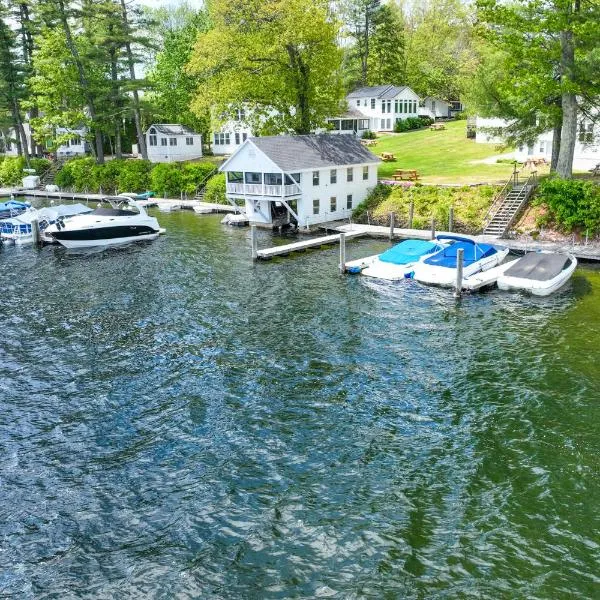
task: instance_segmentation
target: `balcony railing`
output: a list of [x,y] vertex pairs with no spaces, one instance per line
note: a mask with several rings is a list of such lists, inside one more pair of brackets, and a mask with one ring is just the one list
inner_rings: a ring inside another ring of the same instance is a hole
[[299,185],[294,184],[284,186],[280,185],[254,184],[234,183],[228,182],[226,188],[228,193],[235,194],[252,196],[285,197],[299,195],[301,192]]

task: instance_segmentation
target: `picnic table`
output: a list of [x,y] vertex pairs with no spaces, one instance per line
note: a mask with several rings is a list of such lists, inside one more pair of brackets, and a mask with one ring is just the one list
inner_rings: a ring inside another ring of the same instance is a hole
[[591,169],[589,171],[592,175],[593,176],[600,176],[600,163],[598,163]]
[[394,154],[387,152],[382,152],[380,156],[381,160],[385,162],[396,161],[396,158]]
[[393,178],[395,180],[402,180],[404,179],[416,181],[419,179],[419,175],[416,170],[406,169],[399,169],[394,171]]
[[372,140],[369,139],[365,140],[361,140],[361,143],[365,146],[374,146],[377,144],[377,140]]
[[434,123],[428,128],[431,130],[445,130],[446,128],[445,124],[441,123]]
[[534,167],[543,166],[547,164],[547,162],[545,158],[529,158],[523,163],[523,167],[530,167],[528,168]]

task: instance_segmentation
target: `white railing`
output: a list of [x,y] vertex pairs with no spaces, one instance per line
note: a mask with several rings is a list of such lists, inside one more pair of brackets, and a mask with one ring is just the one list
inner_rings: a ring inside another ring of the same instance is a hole
[[286,186],[276,185],[250,184],[238,183],[229,183],[228,181],[226,188],[228,193],[244,195],[266,196],[273,197],[282,197],[282,190],[284,197],[298,195],[302,192],[297,184],[285,185]]

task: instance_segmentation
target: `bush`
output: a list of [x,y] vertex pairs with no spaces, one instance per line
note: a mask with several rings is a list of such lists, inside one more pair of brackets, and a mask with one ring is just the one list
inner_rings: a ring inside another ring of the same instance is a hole
[[25,159],[22,157],[6,157],[0,164],[0,185],[7,186],[15,186],[20,185],[25,174],[23,170],[26,166]]
[[99,190],[95,183],[94,176],[95,175],[94,168],[96,166],[95,159],[91,157],[86,157],[84,158],[77,158],[69,161],[70,169],[73,182],[71,187],[78,192],[88,191],[93,192]]
[[118,183],[121,171],[124,167],[126,161],[121,159],[114,159],[116,160],[111,160],[102,165],[94,165],[91,172],[89,187],[97,191],[101,190],[105,193],[111,194],[116,192],[118,188]]
[[40,158],[31,158],[30,161],[31,168],[35,170],[37,175],[41,177],[50,169],[51,163],[48,159]]
[[395,132],[399,133],[417,129],[423,127],[423,122],[421,118],[417,117],[409,117],[405,119],[400,119],[395,123],[394,130]]
[[373,140],[377,138],[377,137],[376,133],[370,130],[365,130],[362,135],[362,139],[369,140]]
[[435,121],[435,119],[425,115],[421,115],[417,118],[421,121],[421,127],[426,127],[432,125]]
[[120,170],[117,181],[118,192],[127,192],[140,193],[149,190],[150,186],[150,173],[153,165],[148,161],[144,160],[125,160]]
[[184,192],[191,195],[195,193],[200,186],[206,184],[208,177],[215,169],[215,164],[204,162],[197,162],[193,163],[188,163],[183,166],[182,173],[182,188]]
[[366,199],[362,202],[353,210],[352,217],[355,220],[359,220],[366,217],[367,212],[371,211],[381,204],[384,200],[388,198],[392,191],[392,187],[388,185],[379,184],[371,190]]
[[600,187],[589,181],[573,179],[563,179],[554,177],[544,181],[540,186],[535,203],[546,205],[551,216],[547,221],[553,219],[558,226],[569,232],[576,228],[580,228],[586,230],[593,235],[600,232]]
[[211,178],[206,185],[205,190],[204,201],[219,204],[227,204],[228,202],[226,198],[226,181],[224,173],[219,173]]
[[151,172],[150,180],[152,190],[159,196],[164,196],[174,198],[180,196],[182,189],[183,180],[182,171],[179,165],[175,163],[161,163],[154,166]]

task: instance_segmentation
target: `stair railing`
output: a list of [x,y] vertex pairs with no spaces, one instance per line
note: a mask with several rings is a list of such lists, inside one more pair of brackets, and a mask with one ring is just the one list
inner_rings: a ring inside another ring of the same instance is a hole
[[506,225],[502,235],[505,235],[507,231],[530,198],[538,185],[537,171],[533,171],[528,178],[519,193],[517,199],[519,203],[517,207],[513,212]]

